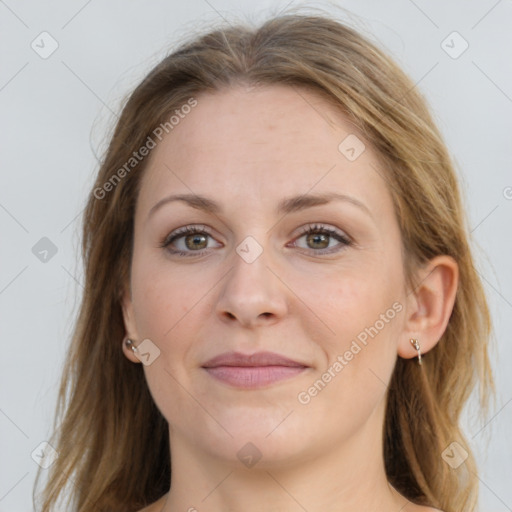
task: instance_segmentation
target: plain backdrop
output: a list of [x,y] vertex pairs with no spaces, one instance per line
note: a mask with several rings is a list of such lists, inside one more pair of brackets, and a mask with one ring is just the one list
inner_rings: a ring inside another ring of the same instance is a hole
[[[31,494],[37,466],[30,454],[49,437],[63,359],[81,294],[83,277],[79,253],[81,213],[114,118],[124,97],[165,53],[188,34],[220,19],[260,21],[285,8],[297,5],[294,1],[204,0],[171,1],[59,0],[48,2],[0,0],[0,176],[0,306],[1,310],[0,405],[0,512],[27,512],[32,510]],[[498,392],[495,406],[485,422],[476,422],[468,412],[465,422],[467,435],[477,453],[481,469],[481,510],[499,512],[512,510],[512,378],[510,368],[512,357],[512,250],[510,222],[512,218],[512,2],[491,0],[471,1],[373,0],[337,2],[349,12],[333,10],[333,14],[361,31],[390,53],[413,79],[429,103],[460,173],[478,268],[488,294],[495,327],[495,342],[492,353]],[[328,2],[307,4],[330,10]]]

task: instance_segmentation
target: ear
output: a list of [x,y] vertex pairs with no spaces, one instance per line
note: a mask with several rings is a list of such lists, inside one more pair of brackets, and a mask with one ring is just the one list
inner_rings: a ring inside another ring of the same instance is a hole
[[442,255],[434,258],[423,268],[417,274],[417,286],[409,292],[404,330],[400,338],[398,348],[398,356],[405,358],[413,358],[417,356],[417,352],[410,342],[411,337],[419,340],[422,355],[430,350],[437,344],[444,333],[453,309],[458,285],[458,265],[452,257],[446,255]]
[[140,363],[140,360],[135,355],[132,349],[124,344],[127,338],[131,339],[134,343],[134,345],[137,345],[139,339],[135,321],[134,308],[130,290],[125,290],[122,296],[121,302],[126,335],[122,342],[122,349],[124,354],[131,362]]

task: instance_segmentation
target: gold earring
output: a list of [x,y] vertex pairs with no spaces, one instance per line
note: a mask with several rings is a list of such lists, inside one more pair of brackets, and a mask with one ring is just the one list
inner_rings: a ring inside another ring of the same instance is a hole
[[417,350],[418,354],[418,364],[421,365],[422,365],[422,361],[421,354],[420,345],[417,339],[410,339],[410,341],[414,348]]

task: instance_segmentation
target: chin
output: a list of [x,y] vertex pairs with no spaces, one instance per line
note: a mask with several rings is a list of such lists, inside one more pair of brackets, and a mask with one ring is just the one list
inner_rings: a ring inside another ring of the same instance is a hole
[[228,465],[232,465],[235,469],[263,469],[270,470],[279,467],[284,468],[289,465],[293,465],[301,458],[301,454],[300,450],[303,446],[299,439],[293,439],[288,436],[285,443],[281,437],[273,438],[257,432],[249,431],[243,435],[238,435],[233,438],[225,439],[209,446],[209,449],[213,451],[212,455],[225,461]]
[[[216,458],[223,459],[228,463],[238,467],[250,460],[260,468],[279,463],[285,463],[297,459],[301,449],[304,449],[304,439],[312,437],[306,435],[303,417],[298,426],[293,419],[294,414],[293,409],[289,409],[285,412],[278,410],[266,410],[260,407],[256,408],[233,409],[228,413],[213,415],[218,422],[212,421],[207,431],[195,431],[192,435],[198,439],[192,441],[196,446],[200,446]],[[187,437],[191,435],[191,431],[186,431]],[[298,415],[295,419],[299,421]]]

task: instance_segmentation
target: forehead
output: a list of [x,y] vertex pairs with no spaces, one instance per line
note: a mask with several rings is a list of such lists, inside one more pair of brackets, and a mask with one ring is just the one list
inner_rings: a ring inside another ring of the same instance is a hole
[[197,105],[188,111],[153,150],[143,181],[139,199],[141,210],[148,210],[156,200],[169,193],[193,193],[231,197],[235,194],[245,197],[246,201],[237,207],[256,201],[259,206],[288,195],[304,194],[314,188],[314,192],[348,192],[367,198],[377,205],[391,202],[378,170],[379,164],[377,155],[335,105],[320,94],[304,88],[276,85],[261,87],[238,86],[211,93],[204,93],[196,97]]

